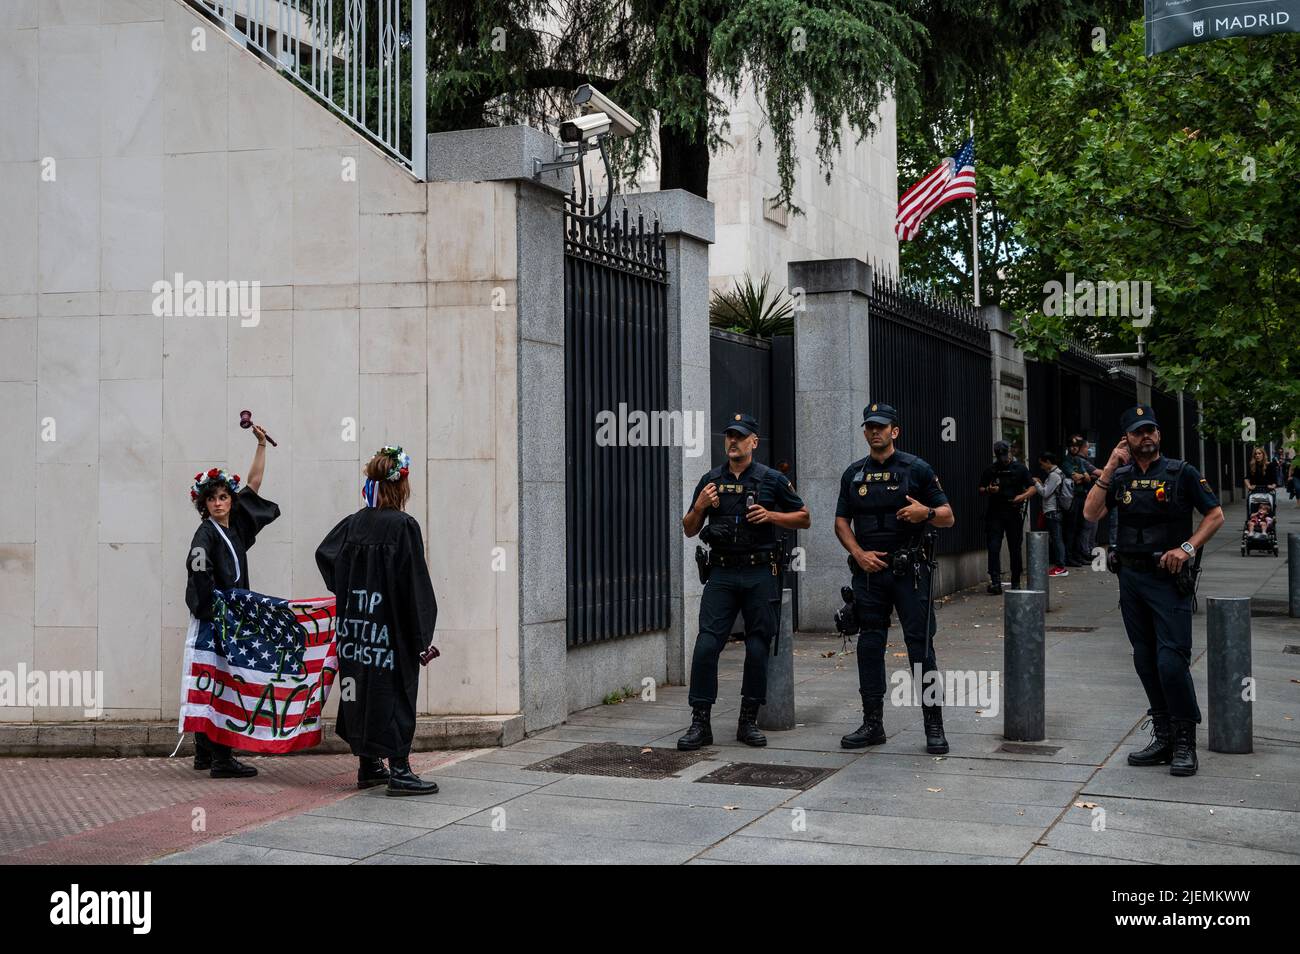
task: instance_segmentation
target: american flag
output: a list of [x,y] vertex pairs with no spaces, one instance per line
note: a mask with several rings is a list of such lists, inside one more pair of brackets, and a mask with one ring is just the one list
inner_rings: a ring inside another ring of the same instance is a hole
[[283,753],[317,745],[321,739],[321,713],[338,669],[335,641],[335,602],[334,597],[292,601],[239,589],[214,592],[214,622],[190,619],[181,688],[180,731],[202,731],[213,741],[248,752]]
[[895,228],[896,236],[902,241],[909,241],[917,235],[924,220],[937,208],[952,201],[975,197],[975,162],[973,137],[966,140],[953,156],[944,158],[938,166],[908,190],[900,199]]

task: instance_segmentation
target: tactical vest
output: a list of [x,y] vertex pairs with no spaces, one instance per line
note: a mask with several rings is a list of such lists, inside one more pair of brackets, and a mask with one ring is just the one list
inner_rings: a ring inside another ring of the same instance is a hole
[[911,484],[911,465],[916,459],[914,455],[896,451],[888,470],[874,471],[867,469],[872,462],[869,457],[860,462],[850,484],[850,505],[855,536],[859,545],[868,550],[891,552],[904,546],[917,534],[917,527],[897,520],[896,512],[908,504],[906,498],[914,489]]
[[1179,492],[1180,476],[1185,462],[1161,457],[1145,474],[1140,474],[1132,464],[1117,468],[1114,478],[1118,523],[1116,545],[1119,552],[1132,555],[1161,553],[1178,547],[1192,535],[1192,508]]
[[1014,497],[1026,488],[1017,485],[1016,474],[1009,462],[1005,467],[996,465],[992,477],[992,482],[997,485],[996,490],[989,496],[991,509],[1009,511],[1020,506],[1014,502]]
[[735,477],[726,464],[708,472],[707,481],[716,484],[720,506],[710,508],[706,516],[707,524],[700,537],[704,543],[721,551],[731,553],[773,548],[777,543],[777,527],[773,523],[754,524],[747,521],[747,498],[752,497],[752,502],[768,508],[773,501],[760,499],[760,490],[769,468],[756,462],[742,480]]

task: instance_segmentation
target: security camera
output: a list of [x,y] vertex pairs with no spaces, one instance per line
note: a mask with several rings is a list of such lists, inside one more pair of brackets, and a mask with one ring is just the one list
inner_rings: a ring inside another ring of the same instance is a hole
[[572,143],[583,142],[607,134],[611,128],[611,118],[603,112],[595,112],[573,118],[562,122],[560,126],[560,137],[562,141]]
[[604,114],[611,124],[611,131],[616,137],[625,138],[635,135],[641,127],[640,123],[608,97],[589,84],[583,84],[574,91],[573,102],[582,109],[583,114]]
[[1107,375],[1113,379],[1118,378],[1122,375],[1122,368],[1116,364],[1107,369]]

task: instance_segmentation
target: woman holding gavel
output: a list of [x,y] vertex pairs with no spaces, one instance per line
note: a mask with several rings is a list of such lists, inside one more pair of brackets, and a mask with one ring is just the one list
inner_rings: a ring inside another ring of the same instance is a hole
[[[258,444],[248,473],[246,486],[240,487],[240,477],[215,467],[195,475],[190,495],[201,521],[192,539],[187,557],[186,603],[194,618],[209,621],[213,619],[213,590],[251,589],[247,554],[259,531],[281,515],[278,505],[258,495],[265,467],[267,434],[260,426],[250,425]],[[230,746],[219,743],[201,732],[195,732],[195,770],[209,770],[212,778],[249,777],[257,775],[257,768],[233,759]]]

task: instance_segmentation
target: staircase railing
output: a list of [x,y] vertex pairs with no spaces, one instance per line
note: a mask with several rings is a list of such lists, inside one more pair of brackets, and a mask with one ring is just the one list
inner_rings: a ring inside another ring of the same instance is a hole
[[401,18],[403,0],[186,0],[189,4],[225,26],[226,32],[298,84],[423,180],[426,176],[426,64],[427,0],[410,0],[410,21]]

